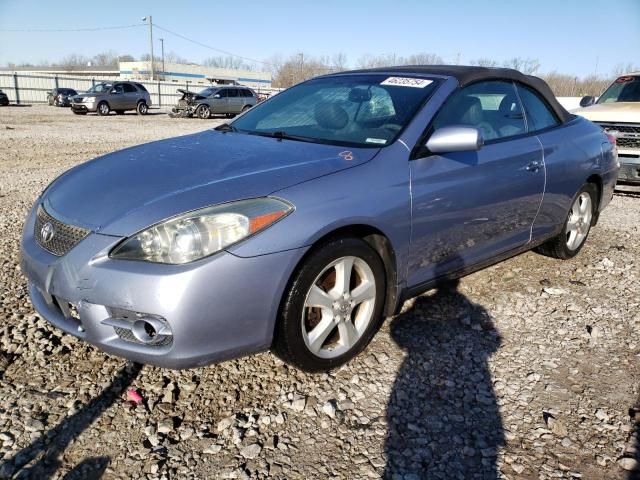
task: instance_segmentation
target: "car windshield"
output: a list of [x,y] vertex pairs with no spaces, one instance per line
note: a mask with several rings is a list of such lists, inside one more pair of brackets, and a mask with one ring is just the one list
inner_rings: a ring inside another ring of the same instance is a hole
[[207,97],[211,95],[216,91],[219,89],[208,87],[198,92],[198,95],[202,96]]
[[91,87],[88,91],[87,89],[87,93],[100,93],[105,92],[111,89],[112,85],[113,84],[103,83],[99,83]]
[[394,76],[387,74],[346,74],[319,78],[308,81],[284,91],[246,112],[231,125],[240,132],[321,143],[367,147],[380,147],[391,144],[434,90],[437,82],[433,80],[411,76]]
[[614,83],[610,85],[598,100],[598,104],[618,102],[640,102],[640,76],[623,76],[616,79]]

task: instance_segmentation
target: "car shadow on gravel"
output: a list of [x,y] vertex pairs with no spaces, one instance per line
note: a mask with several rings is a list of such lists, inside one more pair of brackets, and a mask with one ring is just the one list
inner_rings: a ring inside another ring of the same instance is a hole
[[458,281],[446,281],[435,290],[416,299],[414,305],[410,310],[394,319],[390,327],[392,337],[397,344],[406,351],[406,357],[396,378],[387,409],[388,432],[385,447],[387,461],[384,478],[474,479],[494,479],[498,477],[496,462],[498,448],[504,444],[504,433],[488,362],[491,355],[500,347],[501,339],[487,311],[481,306],[473,303],[458,290]]
[[[69,444],[76,439],[110,407],[121,397],[140,372],[142,365],[136,363],[128,362],[118,371],[110,384],[97,396],[75,413],[66,418],[17,453],[12,458],[0,463],[0,479],[8,478],[27,479],[45,479],[53,477],[61,465],[60,458]],[[62,478],[67,479],[86,479],[97,480],[101,478],[110,462],[110,457],[101,456],[85,459],[77,465]]]

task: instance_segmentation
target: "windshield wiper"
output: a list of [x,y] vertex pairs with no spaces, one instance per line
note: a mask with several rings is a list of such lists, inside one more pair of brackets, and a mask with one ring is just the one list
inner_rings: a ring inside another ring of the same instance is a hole
[[231,125],[227,123],[224,123],[220,125],[216,127],[215,126],[215,130],[225,132],[235,132],[237,131],[236,127],[234,127]]
[[289,134],[283,131],[266,132],[260,131],[248,131],[249,134],[275,138],[279,140],[283,140],[284,139],[298,141],[312,143],[320,143],[320,140],[314,138]]

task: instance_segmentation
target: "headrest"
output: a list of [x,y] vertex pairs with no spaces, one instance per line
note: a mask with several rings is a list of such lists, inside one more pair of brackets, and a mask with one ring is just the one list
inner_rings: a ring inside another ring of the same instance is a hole
[[340,130],[347,126],[349,119],[348,114],[344,108],[334,103],[325,103],[323,104],[317,104],[314,113],[315,119],[319,126],[326,129],[335,130]]

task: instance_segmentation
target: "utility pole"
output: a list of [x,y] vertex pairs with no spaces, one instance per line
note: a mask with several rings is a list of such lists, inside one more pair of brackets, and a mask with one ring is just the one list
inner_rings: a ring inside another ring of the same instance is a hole
[[152,19],[152,15],[147,17],[143,17],[141,21],[148,21],[149,27],[149,31],[150,53],[151,57],[150,60],[150,76],[151,80],[155,80],[154,69],[154,61],[153,44]]
[[165,67],[164,48],[164,39],[162,38],[160,38],[161,46],[162,64],[162,72],[163,78],[165,75]]
[[304,54],[302,51],[300,54],[299,52],[300,60],[300,82],[303,81],[304,81],[304,66],[303,68],[304,62]]

